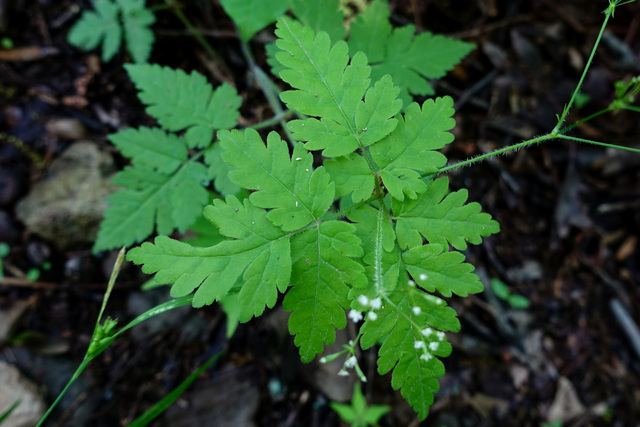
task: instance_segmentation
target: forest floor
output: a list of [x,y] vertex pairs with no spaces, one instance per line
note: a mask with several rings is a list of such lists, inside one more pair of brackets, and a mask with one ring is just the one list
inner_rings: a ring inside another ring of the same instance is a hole
[[[369,404],[391,405],[380,426],[640,426],[640,357],[620,319],[623,311],[640,323],[640,155],[562,141],[552,141],[449,173],[452,188],[468,188],[470,200],[476,201],[501,224],[501,232],[466,252],[484,283],[497,278],[531,302],[529,308],[514,308],[490,290],[471,298],[449,300],[460,316],[463,331],[452,338],[453,354],[444,360],[447,371],[429,416],[422,424],[400,395],[390,387],[390,377],[375,374],[375,353],[364,352],[361,359],[369,380],[363,389]],[[91,254],[91,233],[70,224],[64,229],[83,238],[70,241],[43,237],[17,217],[17,207],[37,183],[50,178],[50,165],[79,140],[88,140],[120,168],[124,162],[106,136],[118,130],[150,123],[122,66],[130,60],[123,51],[108,63],[100,63],[99,53],[78,51],[66,42],[66,33],[89,2],[43,0],[32,2],[0,0],[0,36],[10,39],[15,49],[0,51],[0,237],[11,249],[3,260],[5,278],[0,283],[0,358],[38,386],[48,405],[55,398],[84,356],[116,253]],[[344,426],[328,403],[351,398],[353,378],[338,378],[327,365],[301,363],[286,326],[287,313],[278,305],[264,316],[241,325],[231,339],[225,339],[225,317],[219,307],[177,310],[133,329],[93,362],[51,417],[50,426],[118,426],[127,424],[170,391],[213,354],[223,349],[225,353],[153,426]],[[454,162],[551,131],[571,95],[602,24],[606,0],[474,0],[465,2],[390,0],[393,22],[473,42],[477,47],[457,68],[435,84],[437,95],[451,95],[456,102],[455,140],[445,153]],[[614,82],[640,74],[640,2],[618,9],[583,87],[586,103],[570,112],[572,123],[608,105],[614,97]],[[216,1],[184,2],[183,11],[233,69],[232,81],[243,98],[241,126],[270,118],[272,111],[248,74],[234,28]],[[159,10],[153,28],[157,38],[150,62],[200,72],[219,85],[217,67],[170,10]],[[164,289],[144,293],[139,287],[147,278],[134,265],[125,265],[105,313],[123,323],[170,297]],[[575,136],[640,148],[640,117],[624,111],[596,118],[572,131]],[[250,44],[260,65],[266,67],[262,42],[272,34],[272,26]],[[348,330],[337,341],[348,340]]]

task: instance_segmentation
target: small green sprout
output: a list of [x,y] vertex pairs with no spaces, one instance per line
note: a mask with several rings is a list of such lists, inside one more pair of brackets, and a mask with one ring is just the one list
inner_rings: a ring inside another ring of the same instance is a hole
[[360,382],[354,385],[354,391],[350,405],[335,403],[331,403],[331,408],[346,422],[350,422],[352,427],[378,426],[379,420],[392,409],[387,405],[367,405],[366,400],[361,390]]
[[496,296],[501,299],[507,302],[512,308],[517,309],[527,309],[530,305],[530,301],[525,297],[521,295],[513,294],[511,292],[506,284],[500,280],[495,278],[490,280],[490,284],[493,291]]

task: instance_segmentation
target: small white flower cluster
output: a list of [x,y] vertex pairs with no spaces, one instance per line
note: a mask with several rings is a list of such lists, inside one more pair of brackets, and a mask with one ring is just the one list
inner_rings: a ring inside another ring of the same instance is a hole
[[[361,305],[367,307],[367,306],[372,310],[367,315],[368,320],[373,321],[377,320],[378,316],[374,311],[382,308],[382,301],[380,297],[375,298],[370,300],[367,296],[361,295],[355,300]],[[363,314],[356,310],[350,310],[348,317],[356,323],[363,319]]]
[[427,362],[433,358],[432,352],[437,351],[439,347],[441,342],[445,340],[445,336],[444,332],[440,331],[435,331],[429,327],[422,330],[421,333],[425,338],[428,338],[435,334],[437,341],[433,341],[427,342],[420,340],[415,342],[413,347],[417,350],[423,350],[424,352],[420,357],[421,360],[427,361]]

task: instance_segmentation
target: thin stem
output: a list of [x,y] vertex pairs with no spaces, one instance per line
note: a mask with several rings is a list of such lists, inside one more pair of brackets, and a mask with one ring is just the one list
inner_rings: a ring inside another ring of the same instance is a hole
[[497,156],[538,143],[555,138],[549,134],[548,134],[525,141],[487,153],[441,168],[437,172],[423,175],[423,177],[426,177],[445,173],[458,168],[468,166],[475,163],[481,162],[490,158]]
[[578,94],[595,55],[596,50],[599,44],[609,19],[612,15],[615,9],[615,4],[610,2],[610,5],[605,12],[605,18],[593,47],[591,53],[578,83],[569,102],[565,107],[561,116],[559,117],[558,122],[550,134],[554,135],[557,134],[564,123],[567,115],[573,104]]
[[295,113],[290,110],[286,110],[281,113],[276,115],[270,119],[265,120],[254,124],[248,127],[254,129],[259,129],[273,126],[276,124],[280,123],[285,119],[293,115]]
[[566,127],[558,131],[558,134],[563,134],[569,131],[590,120],[601,115],[612,111],[614,109],[610,106],[590,115],[569,126]]
[[274,91],[273,83],[263,70],[256,64],[251,51],[246,41],[241,38],[240,40],[243,54],[249,66],[250,70],[255,77],[258,84],[265,97],[275,114],[275,117],[279,117],[278,121],[285,133],[291,145],[294,146],[299,143],[293,136],[287,127],[284,119],[285,113],[275,90]]
[[564,139],[572,141],[590,144],[595,145],[622,150],[629,151],[637,153],[640,153],[640,149],[632,148],[619,145],[606,143],[574,137],[569,136],[565,135],[558,135],[557,138],[560,139]]
[[624,108],[631,111],[635,112],[640,113],[640,107],[634,106],[628,105],[630,106],[625,106]]

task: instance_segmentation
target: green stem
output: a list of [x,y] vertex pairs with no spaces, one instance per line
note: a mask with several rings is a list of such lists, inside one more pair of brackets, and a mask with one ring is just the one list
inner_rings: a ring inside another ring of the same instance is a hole
[[275,114],[275,116],[283,129],[290,144],[294,146],[299,143],[293,136],[287,127],[284,119],[285,114],[276,91],[275,92],[273,83],[263,70],[257,65],[253,57],[253,55],[246,41],[241,38],[240,40],[243,54],[249,66],[250,70],[255,77],[260,88]]
[[254,129],[259,129],[273,126],[280,123],[285,119],[289,117],[294,114],[291,110],[287,110],[279,114],[275,115],[273,118],[262,121],[249,126],[249,128]]
[[628,105],[630,106],[625,106],[624,108],[631,111],[635,112],[640,113],[640,107],[634,106]]
[[569,126],[566,127],[558,131],[558,134],[563,134],[569,131],[590,120],[601,115],[612,111],[613,110],[612,106],[608,106],[608,107],[590,115]]
[[553,135],[557,135],[565,121],[568,113],[572,106],[582,86],[587,73],[593,60],[597,48],[599,44],[609,19],[612,15],[615,9],[616,5],[610,1],[610,5],[605,12],[605,18],[600,30],[580,79],[575,89],[569,102],[565,107],[562,114],[559,118],[557,123],[551,133]]
[[590,144],[600,146],[622,150],[628,151],[636,153],[640,153],[640,149],[632,148],[619,145],[606,143],[574,137],[569,136],[565,135],[558,135],[557,138],[559,139],[563,139],[578,142]]
[[525,141],[481,155],[444,167],[433,173],[424,174],[423,178],[440,174],[445,173],[458,168],[463,167],[486,160],[492,157],[498,156],[512,151],[527,147],[527,146],[545,141],[554,138],[550,133],[542,136]]

